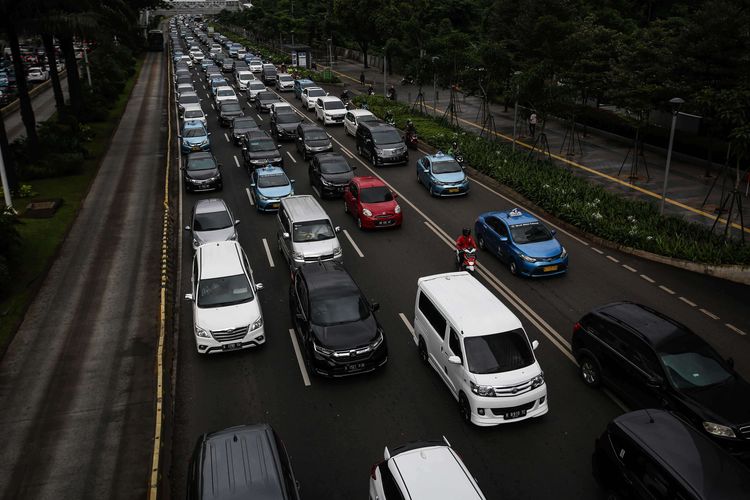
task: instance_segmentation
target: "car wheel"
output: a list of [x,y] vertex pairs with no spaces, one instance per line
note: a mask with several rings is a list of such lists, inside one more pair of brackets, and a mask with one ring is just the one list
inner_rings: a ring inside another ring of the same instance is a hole
[[428,364],[428,355],[425,344],[424,340],[420,337],[418,344],[418,354],[420,359],[423,363]]
[[348,214],[349,213],[349,209],[347,204],[345,200],[344,203],[344,213]]
[[581,377],[586,385],[593,388],[599,387],[601,384],[601,371],[598,362],[592,357],[588,355],[581,356],[579,368]]
[[371,151],[370,154],[370,163],[375,167],[377,166],[374,152]]
[[429,192],[430,196],[435,197],[436,195],[433,185],[430,185],[429,188]]
[[480,235],[477,242],[479,247],[481,250],[485,250],[486,249],[485,242],[483,238],[484,237]]
[[509,265],[509,269],[512,275],[518,275],[518,270],[517,265],[515,259],[511,258]]
[[459,410],[462,420],[467,423],[471,423],[471,408],[468,400],[464,394],[460,392],[459,397],[458,406],[459,404]]

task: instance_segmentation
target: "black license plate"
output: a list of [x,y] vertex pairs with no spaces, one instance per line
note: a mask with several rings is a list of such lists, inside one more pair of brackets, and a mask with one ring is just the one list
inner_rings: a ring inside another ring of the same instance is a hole
[[392,220],[378,220],[377,222],[376,220],[376,225],[381,226],[385,226],[393,224],[394,221]]
[[355,364],[350,364],[346,366],[346,370],[351,372],[355,371],[358,371],[364,369],[365,365],[365,363],[353,363]]
[[241,342],[237,342],[235,343],[231,343],[222,345],[222,349],[227,351],[230,350],[234,350],[238,349],[242,347],[242,343]]
[[525,410],[517,410],[509,412],[507,412],[503,415],[504,420],[510,420],[523,417],[527,415],[527,410],[523,409]]

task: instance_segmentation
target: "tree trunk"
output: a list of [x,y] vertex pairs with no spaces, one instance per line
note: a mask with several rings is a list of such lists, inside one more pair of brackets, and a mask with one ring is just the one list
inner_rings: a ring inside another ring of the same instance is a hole
[[71,109],[74,116],[80,120],[82,111],[82,94],[81,83],[78,71],[78,65],[75,56],[72,35],[59,35],[60,44],[64,57],[66,68],[68,83],[68,89]]
[[362,52],[363,53],[363,57],[364,67],[365,69],[369,68],[368,61],[368,48],[366,44]]
[[34,113],[28,90],[25,71],[21,58],[18,36],[15,27],[11,19],[6,19],[6,30],[11,48],[14,68],[16,76],[16,84],[18,95],[22,120],[26,129],[26,134],[28,142],[30,146],[29,150],[33,156],[38,150],[38,138]]
[[53,41],[53,37],[51,33],[42,33],[42,39],[47,57],[47,60],[50,70],[51,81],[58,113],[62,118],[65,114],[65,102],[57,69],[57,60]]
[[0,152],[2,153],[5,165],[6,174],[9,186],[10,192],[18,192],[19,183],[16,171],[14,157],[10,152],[7,135],[4,122],[4,116],[0,110]]

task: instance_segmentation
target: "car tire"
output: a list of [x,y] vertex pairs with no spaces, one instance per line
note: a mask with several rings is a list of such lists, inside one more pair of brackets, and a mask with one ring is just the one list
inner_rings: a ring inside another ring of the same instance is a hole
[[477,242],[479,249],[484,250],[486,250],[486,247],[485,242],[483,238],[484,237],[480,235],[479,237],[478,235],[478,240]]
[[601,369],[597,360],[592,355],[584,355],[580,357],[579,366],[579,372],[584,383],[589,387],[596,388],[601,385]]
[[512,275],[516,276],[517,274],[518,276],[518,268],[516,262],[514,258],[511,258],[509,264],[509,269]]
[[471,423],[471,408],[469,402],[467,398],[462,391],[459,395],[458,404],[459,408],[459,412],[463,421],[467,423]]
[[419,339],[418,346],[418,354],[420,358],[420,359],[424,364],[428,364],[428,355],[425,344],[424,339],[420,337]]

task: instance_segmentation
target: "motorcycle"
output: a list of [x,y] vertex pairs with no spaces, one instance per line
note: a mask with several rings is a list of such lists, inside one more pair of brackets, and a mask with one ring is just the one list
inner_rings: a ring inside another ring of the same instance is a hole
[[404,76],[401,81],[400,84],[403,85],[410,85],[414,84],[414,78],[410,76]]
[[372,96],[375,95],[375,90],[371,87],[369,87],[368,90],[368,95]]
[[467,248],[462,251],[457,249],[456,252],[456,264],[459,271],[468,271],[473,272],[476,267],[476,248]]
[[406,146],[412,149],[417,149],[418,143],[418,137],[416,132],[407,132],[404,137],[404,141],[406,145]]
[[453,156],[457,163],[463,168],[465,167],[463,154],[459,152],[455,153],[454,152]]
[[395,119],[392,117],[394,116],[386,116],[385,120],[386,124],[391,125],[389,126],[395,127]]

